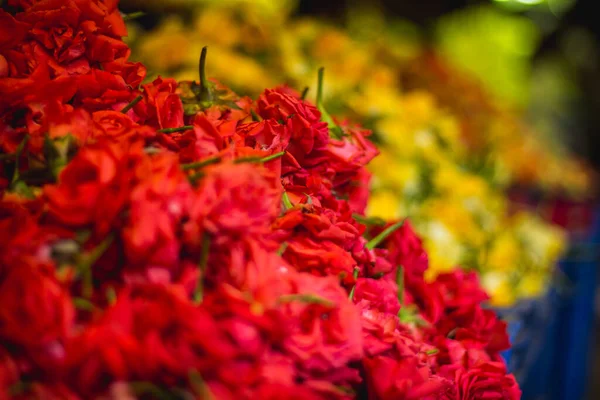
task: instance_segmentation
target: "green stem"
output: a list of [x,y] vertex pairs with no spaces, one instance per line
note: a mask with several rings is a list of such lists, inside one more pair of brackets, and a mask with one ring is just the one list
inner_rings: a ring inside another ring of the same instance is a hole
[[307,85],[303,90],[301,94],[301,100],[305,100],[308,92],[309,91],[309,87]]
[[93,290],[93,280],[92,267],[111,245],[114,239],[114,235],[109,235],[104,240],[88,253],[83,254],[77,264],[80,272],[83,277],[82,288],[82,293],[85,298],[91,297]]
[[384,219],[377,217],[368,217],[360,215],[360,214],[355,213],[351,215],[356,221],[364,225],[369,226],[384,226],[386,223]]
[[318,71],[317,95],[316,100],[316,104],[320,111],[322,107],[323,88],[324,72],[324,67],[320,67]]
[[11,183],[11,186],[15,186],[13,185],[19,180],[20,176],[20,170],[19,172],[20,164],[20,158],[23,151],[29,139],[29,135],[25,135],[25,136],[19,144],[15,152],[15,168],[13,176]]
[[343,139],[343,131],[335,123],[333,119],[329,113],[325,109],[323,103],[323,91],[324,71],[324,67],[320,67],[318,71],[318,78],[317,93],[316,104],[319,111],[321,112],[322,120],[328,124],[330,132],[333,136],[335,138],[339,140]]
[[285,155],[285,151],[281,151],[281,152],[276,153],[269,156],[265,157],[260,160],[261,163],[265,163],[281,157],[284,155]]
[[212,102],[212,96],[210,90],[208,86],[208,82],[206,76],[206,65],[207,49],[207,45],[202,48],[199,64],[200,91],[199,96],[199,100],[202,102]]
[[203,281],[207,266],[210,248],[210,238],[208,234],[204,233],[202,241],[202,245],[199,263],[198,264],[200,271],[200,275],[198,278],[196,287],[194,293],[194,302],[198,304],[202,302],[203,299],[204,289]]
[[382,232],[374,238],[369,241],[365,246],[368,250],[372,250],[376,247],[394,232],[403,226],[405,219],[394,224],[387,228]]
[[210,158],[196,162],[186,164],[182,164],[181,167],[184,171],[201,168],[210,165],[215,164],[221,161],[221,157],[220,156],[216,156],[211,158]]
[[281,157],[285,155],[285,151],[281,151],[281,152],[276,153],[262,158],[254,156],[250,157],[244,157],[233,160],[235,164],[245,163],[248,162],[265,163]]
[[289,245],[288,242],[283,242],[277,251],[277,253],[279,256],[283,256],[283,255],[287,249]]
[[398,300],[401,306],[404,306],[405,297],[404,296],[404,269],[401,265],[397,267],[396,280],[396,281],[398,288],[398,292],[397,294]]
[[258,115],[254,109],[251,109],[251,114],[253,121],[258,122],[262,121],[263,119]]
[[121,111],[121,113],[126,113],[131,109],[143,99],[143,97],[142,95],[138,95],[138,96],[124,107]]
[[[349,300],[353,302],[356,285],[356,283],[352,288],[349,294]],[[353,276],[355,280],[358,279],[359,269],[360,268],[355,267],[353,272]]]
[[142,17],[147,14],[146,13],[142,11],[136,11],[138,12],[133,12],[131,13],[122,15],[123,21],[128,22],[126,21],[134,20],[138,18]]
[[294,206],[289,197],[287,193],[287,192],[284,191],[282,197],[283,204],[286,211],[294,207]]
[[196,395],[200,396],[201,399],[207,400],[211,400],[214,398],[208,386],[205,382],[200,374],[197,370],[191,370],[189,373],[189,380],[192,387]]
[[172,128],[168,128],[158,129],[157,132],[165,133],[170,134],[168,133],[182,132],[188,130],[190,130],[194,128],[193,125],[184,125],[186,126]]
[[72,300],[74,307],[77,309],[85,311],[93,311],[95,307],[94,306],[92,302],[91,302],[87,299],[79,297],[76,297],[72,299]]
[[110,305],[114,305],[117,299],[117,295],[115,290],[114,287],[111,286],[107,288],[106,293],[107,300]]
[[279,303],[288,303],[296,301],[304,303],[313,304],[317,304],[322,305],[328,307],[334,307],[335,303],[328,299],[313,294],[307,293],[303,294],[297,293],[299,294],[294,294],[284,295],[279,298]]

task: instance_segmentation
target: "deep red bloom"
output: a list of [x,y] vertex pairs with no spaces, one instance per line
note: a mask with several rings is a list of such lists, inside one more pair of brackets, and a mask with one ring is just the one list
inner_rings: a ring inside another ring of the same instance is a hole
[[460,368],[455,372],[453,377],[456,383],[456,387],[449,399],[465,400],[486,399],[513,400],[517,400],[521,398],[521,392],[517,384],[513,375],[506,374],[506,366],[501,362],[490,362],[483,363],[478,366],[467,369]]
[[147,158],[142,162],[138,163],[136,173],[140,183],[132,189],[129,200],[129,211],[123,232],[124,250],[131,274],[137,270],[143,274],[149,273],[151,269],[156,273],[160,270],[164,271],[163,276],[170,282],[179,265],[181,246],[180,234],[184,224],[184,219],[190,220],[189,213],[196,198],[192,188],[184,174],[181,170],[176,155],[166,153]]
[[236,164],[225,163],[212,168],[200,186],[198,192],[198,199],[196,205],[198,217],[202,218],[202,223],[210,234],[217,236],[226,235],[237,237],[247,236],[252,237],[256,235],[265,236],[270,232],[270,226],[280,211],[281,192],[276,186],[276,177],[271,175],[266,169],[248,163]]
[[451,384],[449,380],[443,378],[432,374],[428,366],[420,364],[416,356],[397,359],[384,356],[377,356],[372,358],[366,358],[364,361],[365,370],[369,387],[369,393],[371,398],[381,400],[393,400],[397,399],[414,400],[435,400],[439,399],[441,394],[446,391]]
[[83,148],[68,165],[61,171],[58,184],[44,186],[44,193],[51,215],[59,222],[73,228],[91,227],[100,237],[112,228],[128,200],[132,186],[136,164],[143,157],[142,144],[138,142],[131,144],[120,142],[114,145],[105,142],[92,147]]
[[147,126],[142,126],[132,121],[130,117],[118,111],[106,110],[104,111],[98,111],[93,113],[92,118],[94,122],[94,137],[98,138],[103,137],[109,137],[116,140],[131,139],[131,137],[148,138],[154,137],[156,133],[154,130]]
[[0,307],[0,336],[5,343],[12,343],[22,346],[34,357],[41,357],[40,352],[51,352],[51,347],[64,340],[71,330],[74,317],[74,311],[69,294],[54,276],[54,266],[50,264],[43,264],[32,258],[21,257],[10,261],[10,268],[6,268],[0,279],[0,303],[4,306]]
[[292,284],[293,289],[290,296],[298,296],[287,301],[283,312],[291,318],[289,326],[291,331],[285,339],[284,347],[307,373],[327,374],[333,380],[338,379],[342,382],[354,382],[359,379],[356,371],[349,369],[348,364],[361,358],[363,353],[360,317],[356,308],[348,301],[346,292],[339,285],[336,279],[332,277],[321,278],[306,274],[297,274]]
[[144,97],[146,108],[145,123],[157,128],[169,128],[180,127],[184,125],[183,114],[183,106],[180,97],[176,94],[177,84],[175,80],[171,79],[163,79],[159,77],[150,84],[143,85],[144,93]]

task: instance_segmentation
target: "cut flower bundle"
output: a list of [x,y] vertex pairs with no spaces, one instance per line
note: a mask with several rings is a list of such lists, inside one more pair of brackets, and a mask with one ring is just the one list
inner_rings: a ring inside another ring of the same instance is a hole
[[337,399],[519,399],[520,391],[499,353],[509,347],[505,323],[480,305],[487,299],[474,274],[458,270],[426,283],[427,255],[408,221],[381,221],[364,218],[370,176],[364,166],[378,154],[363,128],[332,118],[322,107],[319,81],[316,106],[288,87],[265,90],[255,102],[205,78],[206,50],[202,53],[199,83],[160,78],[144,85],[145,66],[128,61],[130,50],[120,39],[127,33],[115,0],[10,0],[0,16],[0,324],[0,398],[87,399],[96,398]]

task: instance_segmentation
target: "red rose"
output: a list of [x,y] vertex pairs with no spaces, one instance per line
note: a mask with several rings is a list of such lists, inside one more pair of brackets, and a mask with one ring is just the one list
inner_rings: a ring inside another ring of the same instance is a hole
[[456,396],[452,399],[463,400],[488,399],[517,400],[521,399],[521,392],[512,374],[507,375],[505,365],[500,362],[487,362],[476,367],[472,367],[466,370],[461,368],[456,371],[454,377],[456,384]]
[[220,132],[213,122],[204,115],[200,114],[194,118],[193,127],[193,131],[187,131],[178,136],[172,135],[177,149],[182,163],[189,163],[198,161],[204,158],[214,156],[218,154],[226,148],[226,143]]
[[[360,318],[358,311],[348,300],[346,292],[339,285],[335,277],[317,277],[306,274],[297,274],[293,284],[293,293],[297,293],[300,298],[287,302],[284,313],[290,317],[289,327],[291,331],[285,339],[285,348],[296,360],[302,368],[308,372],[336,376],[336,370],[346,370],[348,364],[361,358],[363,351]],[[314,296],[319,299],[311,302],[310,295]],[[303,296],[310,296],[303,301]],[[347,376],[352,380],[352,375]]]
[[106,312],[98,322],[90,325],[79,335],[67,343],[66,377],[71,385],[87,398],[105,391],[107,382],[134,380],[170,385],[187,378],[193,368],[209,379],[208,371],[216,371],[221,364],[235,355],[235,349],[221,332],[213,319],[205,310],[195,307],[178,290],[160,285],[133,285],[118,293],[116,304]]
[[82,149],[62,171],[57,184],[44,186],[44,193],[51,215],[63,224],[72,227],[81,227],[92,226],[97,234],[101,237],[108,232],[115,221],[124,208],[129,198],[135,166],[143,156],[142,144],[138,142],[131,144],[120,142],[115,145],[104,143]]
[[11,357],[3,347],[0,347],[0,399],[11,399],[10,389],[14,386],[13,385],[19,381],[19,370],[17,362],[11,358]]
[[241,143],[238,143],[239,146],[246,146],[266,151],[278,152],[287,148],[290,140],[290,131],[286,127],[273,119],[269,119],[258,122],[253,122],[239,126],[235,133],[241,137]]
[[119,140],[128,139],[133,136],[141,138],[149,138],[155,136],[155,131],[147,126],[141,126],[132,121],[127,115],[117,111],[105,110],[92,113],[92,118],[94,122],[94,135],[96,138],[105,136]]
[[400,305],[397,294],[398,288],[394,282],[384,279],[379,279],[359,278],[356,283],[354,295],[354,302],[357,303],[364,301],[368,302],[370,308],[374,308],[387,314],[396,315],[400,309]]
[[40,212],[39,208],[43,203],[38,201],[14,202],[4,199],[0,204],[0,276],[10,263],[11,260],[19,257],[24,254],[36,257],[37,261],[46,262],[50,261],[50,251],[49,244],[61,238],[67,238],[71,236],[71,232],[60,229],[54,229],[40,225],[38,219]]
[[76,105],[81,105],[89,111],[104,110],[108,109],[120,111],[123,108],[135,98],[135,94],[127,85],[122,76],[114,75],[108,72],[96,69],[92,69],[90,74],[79,76],[77,78],[77,91],[74,103]]
[[134,62],[125,61],[122,59],[118,59],[113,61],[101,63],[103,70],[122,77],[128,86],[134,88],[138,88],[146,76],[147,71],[144,65],[138,62],[134,63]]
[[275,185],[275,177],[270,175],[264,168],[246,163],[237,165],[231,164],[221,164],[209,170],[208,175],[203,179],[198,191],[198,199],[196,203],[198,214],[202,219],[202,223],[211,234],[216,236],[229,235],[252,237],[256,235],[264,236],[269,233],[271,224],[279,213],[280,207],[281,192]]
[[139,164],[137,173],[140,179],[139,184],[132,190],[130,198],[130,211],[122,234],[128,265],[133,269],[143,267],[143,271],[149,268],[166,268],[169,279],[178,264],[180,257],[181,246],[179,234],[182,228],[184,218],[189,220],[189,212],[195,200],[195,195],[185,175],[181,170],[176,155],[164,153],[150,158],[149,162]]
[[302,160],[316,148],[316,149],[325,147],[329,141],[329,131],[326,123],[321,121],[321,114],[316,107],[287,94],[281,89],[267,90],[262,94],[257,102],[259,115],[263,118],[268,119],[272,119],[286,125],[291,133],[291,141],[287,150],[303,165]]
[[146,124],[159,128],[167,128],[180,127],[184,125],[183,116],[183,106],[180,97],[176,92],[177,84],[175,80],[171,79],[163,79],[159,77],[150,84],[143,85],[145,100],[147,107]]
[[370,398],[381,400],[393,400],[397,399],[414,400],[435,400],[440,398],[440,394],[447,390],[450,385],[450,381],[432,374],[428,366],[420,364],[416,356],[397,359],[384,356],[375,356],[377,357],[367,358],[363,361],[369,389]]
[[86,21],[80,25],[82,30],[85,34],[87,39],[87,44],[86,55],[89,60],[102,63],[111,62],[117,60],[127,60],[131,52],[128,46],[119,38],[115,38],[101,34],[96,24],[91,21]]
[[73,323],[74,311],[70,297],[67,292],[54,278],[54,266],[39,263],[32,259],[22,257],[18,259],[13,259],[0,281],[0,303],[4,306],[0,307],[0,336],[5,341],[23,346],[35,356],[40,352],[46,352],[54,342],[63,340],[70,331]]
[[405,283],[409,291],[412,283],[422,281],[425,270],[428,268],[428,257],[422,245],[422,241],[415,233],[409,221],[405,221],[401,227],[392,233],[384,243],[384,247],[388,250],[388,254],[387,259],[394,265],[402,266],[404,270]]
[[[29,25],[17,20],[5,11],[0,9],[0,52],[3,52],[14,47],[23,41],[30,27]],[[1,73],[0,77],[3,76]]]

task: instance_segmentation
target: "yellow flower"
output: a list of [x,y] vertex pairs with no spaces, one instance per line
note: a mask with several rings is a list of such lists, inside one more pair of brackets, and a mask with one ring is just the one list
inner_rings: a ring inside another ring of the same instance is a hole
[[387,220],[395,220],[400,218],[400,211],[398,199],[395,193],[388,191],[378,191],[380,192],[375,192],[370,195],[367,210],[367,215],[371,217],[378,217]]
[[499,273],[489,272],[484,274],[481,280],[482,285],[490,296],[490,305],[498,307],[507,307],[513,305],[516,299],[515,292],[505,273]]
[[451,230],[441,222],[433,220],[426,223],[417,223],[417,230],[421,235],[423,239],[423,244],[429,258],[429,267],[425,274],[426,279],[431,280],[441,273],[450,271],[459,265],[462,256],[463,248]]
[[542,274],[533,272],[531,273],[527,273],[521,276],[518,284],[515,291],[517,295],[521,298],[525,298],[536,297],[543,294],[548,280],[547,277],[548,274]]
[[487,257],[485,267],[495,271],[501,271],[507,273],[515,269],[519,260],[520,253],[521,251],[517,239],[512,231],[505,231],[498,236],[494,241]]

